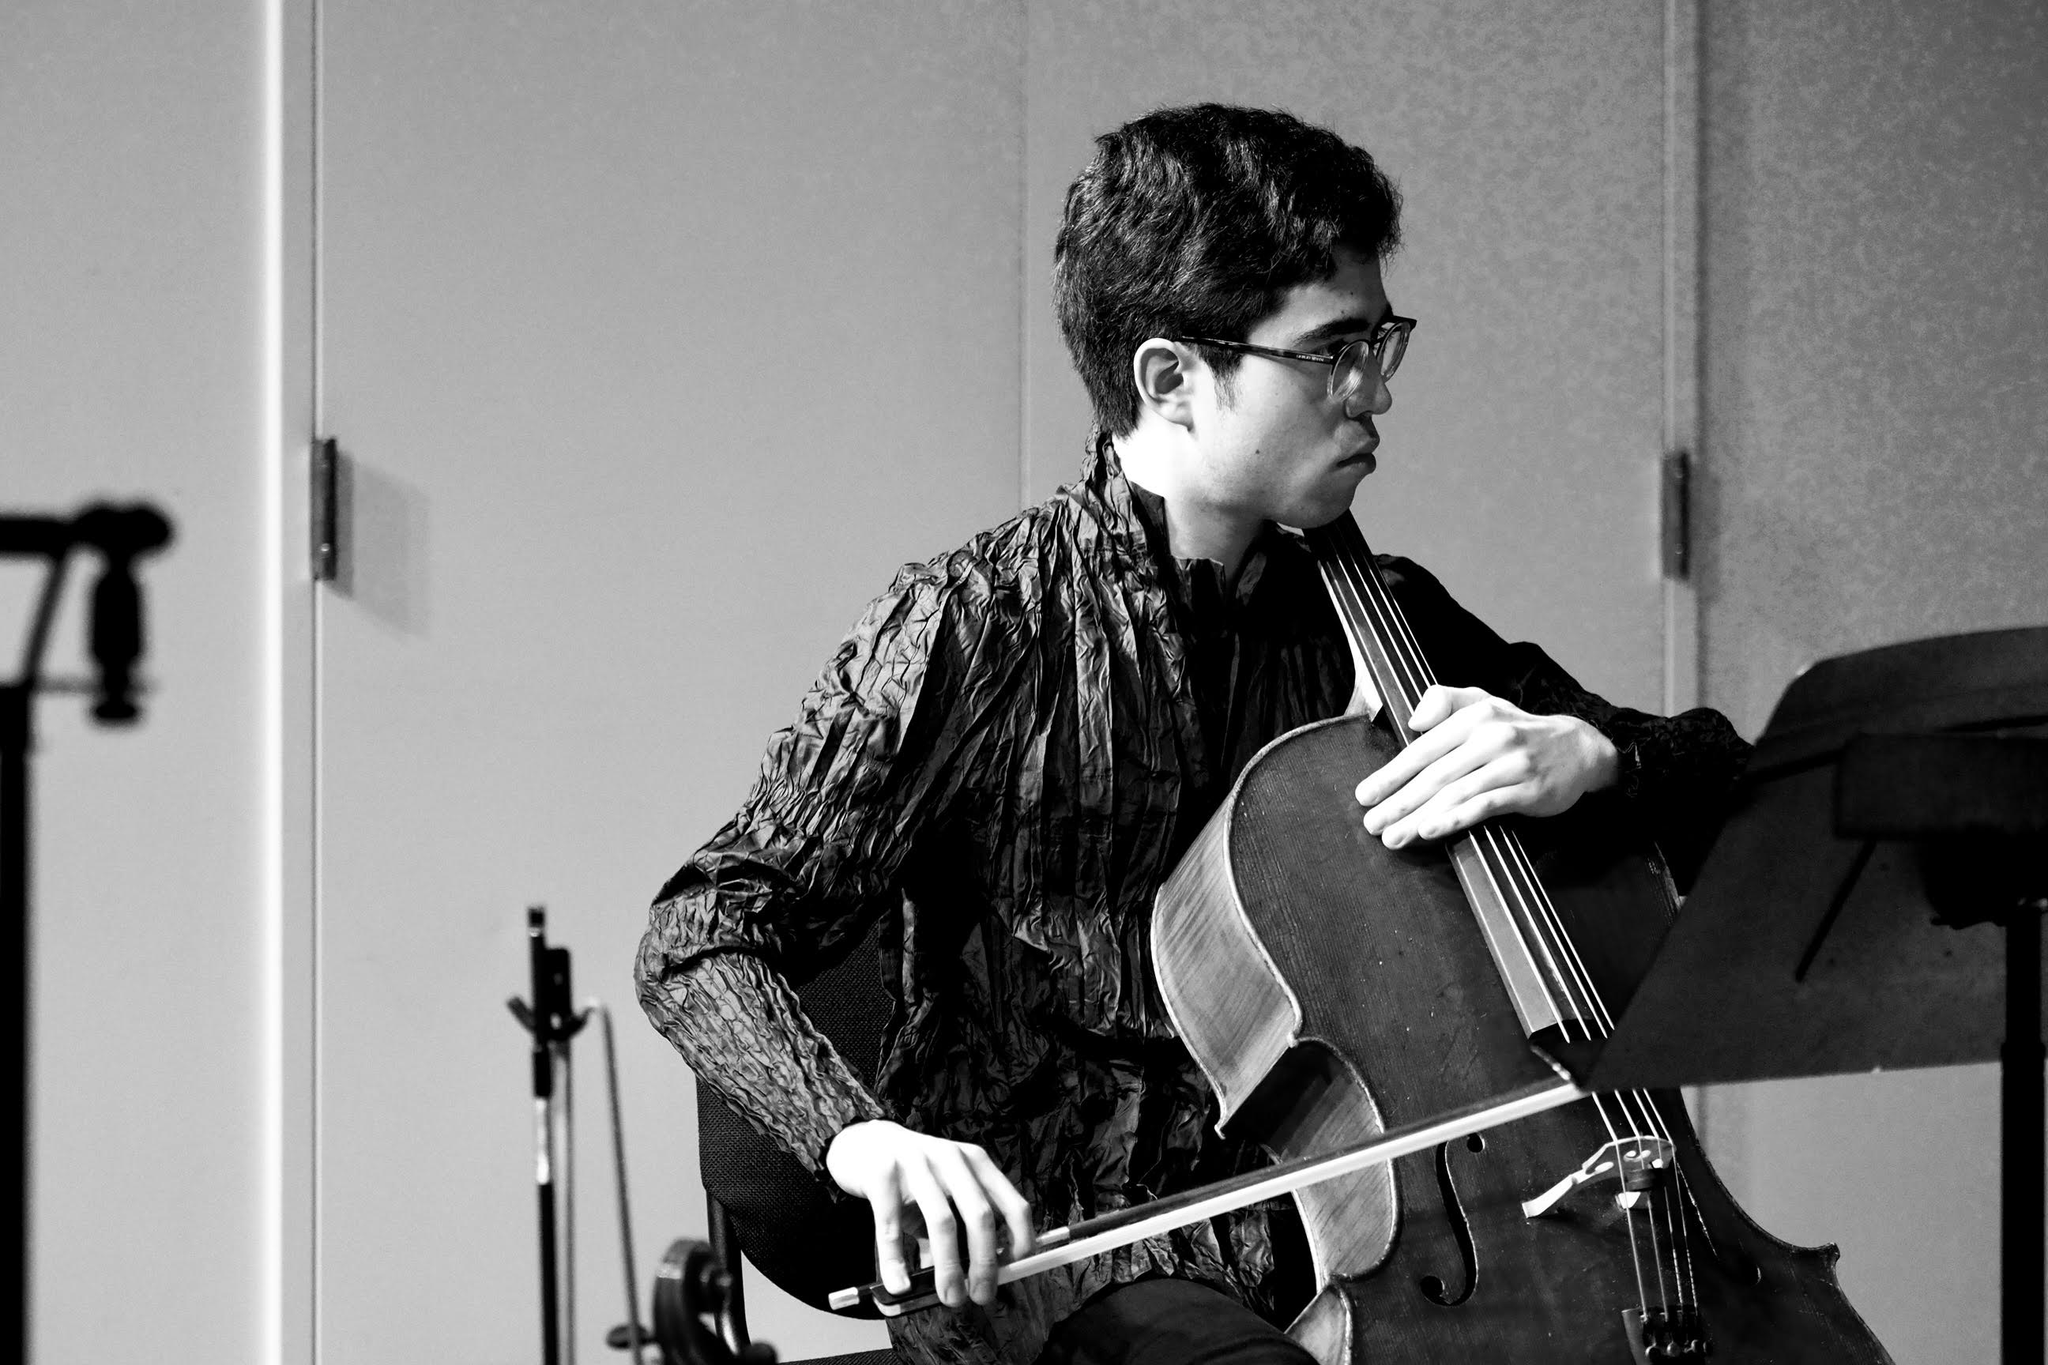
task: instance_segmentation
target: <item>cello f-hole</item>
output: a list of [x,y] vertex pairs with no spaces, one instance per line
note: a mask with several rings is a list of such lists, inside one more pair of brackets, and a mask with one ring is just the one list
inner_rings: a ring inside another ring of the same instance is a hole
[[[1450,1170],[1450,1142],[1438,1145],[1436,1156],[1436,1172],[1446,1220],[1458,1244],[1463,1273],[1463,1288],[1453,1298],[1443,1278],[1435,1275],[1421,1276],[1418,1282],[1419,1289],[1430,1302],[1445,1307],[1458,1307],[1468,1300],[1476,1287],[1478,1272],[1475,1243]],[[1476,1135],[1464,1144],[1472,1151],[1483,1150],[1484,1140]]]

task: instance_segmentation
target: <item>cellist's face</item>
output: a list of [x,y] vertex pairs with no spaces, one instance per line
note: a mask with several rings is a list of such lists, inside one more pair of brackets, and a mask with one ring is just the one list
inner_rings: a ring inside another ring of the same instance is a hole
[[[1330,365],[1247,353],[1223,383],[1203,366],[1195,384],[1193,492],[1219,512],[1300,527],[1320,526],[1347,510],[1361,480],[1373,470],[1379,436],[1373,419],[1391,408],[1391,394],[1376,372],[1368,380],[1372,392],[1355,395],[1349,406],[1328,396]],[[1331,354],[1353,339],[1371,335],[1391,310],[1377,261],[1342,249],[1332,276],[1289,289],[1279,308],[1251,329],[1245,340],[1265,347]]]

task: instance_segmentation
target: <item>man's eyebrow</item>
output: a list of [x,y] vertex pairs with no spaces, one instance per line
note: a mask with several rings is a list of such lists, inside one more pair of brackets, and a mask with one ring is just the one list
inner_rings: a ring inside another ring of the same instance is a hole
[[1347,316],[1324,324],[1300,336],[1293,345],[1297,349],[1313,349],[1346,334],[1359,333],[1373,334],[1384,322],[1385,318],[1392,315],[1390,309],[1377,319],[1361,315]]

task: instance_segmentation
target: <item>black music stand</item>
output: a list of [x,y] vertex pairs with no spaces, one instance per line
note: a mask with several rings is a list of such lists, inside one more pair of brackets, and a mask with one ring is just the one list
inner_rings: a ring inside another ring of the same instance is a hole
[[1609,1091],[2003,1060],[2003,1333],[2005,1365],[2038,1365],[2043,1359],[2043,1088],[2041,915],[2048,904],[2048,627],[1947,636],[1822,661],[1792,682],[1751,758],[1737,811],[1720,835],[1687,902],[1611,1037],[1595,1055],[1561,1059],[1587,1087]]

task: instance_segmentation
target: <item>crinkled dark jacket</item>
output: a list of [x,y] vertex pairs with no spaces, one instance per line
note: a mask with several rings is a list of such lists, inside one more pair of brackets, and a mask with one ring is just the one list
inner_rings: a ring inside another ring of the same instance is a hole
[[[840,1127],[877,1116],[985,1147],[1049,1227],[1154,1197],[1263,1161],[1217,1136],[1209,1088],[1174,1033],[1152,980],[1147,926],[1153,895],[1248,759],[1273,736],[1344,710],[1353,690],[1351,657],[1307,553],[1291,535],[1269,526],[1229,592],[1214,562],[1175,560],[1166,549],[1162,505],[1124,480],[1107,441],[1093,440],[1084,479],[947,556],[904,568],[830,660],[793,725],[773,736],[756,785],[738,814],[662,888],[636,966],[643,1006],[695,1071],[814,1170]],[[1576,714],[1604,731],[1625,754],[1622,790],[1595,798],[1660,834],[1681,862],[1711,828],[1747,750],[1722,717],[1704,710],[1669,719],[1614,707],[1582,688],[1534,644],[1506,644],[1412,562],[1380,561],[1440,679],[1485,688],[1533,712]],[[936,1310],[891,1321],[898,1348],[919,1360],[1030,1362],[1051,1326],[1103,1286],[1161,1272],[1206,1280],[1269,1309],[1271,1256],[1265,1211],[1253,1209],[1003,1288],[993,1309]],[[878,918],[894,1011],[872,1095],[802,1016],[791,989],[848,950]]]

